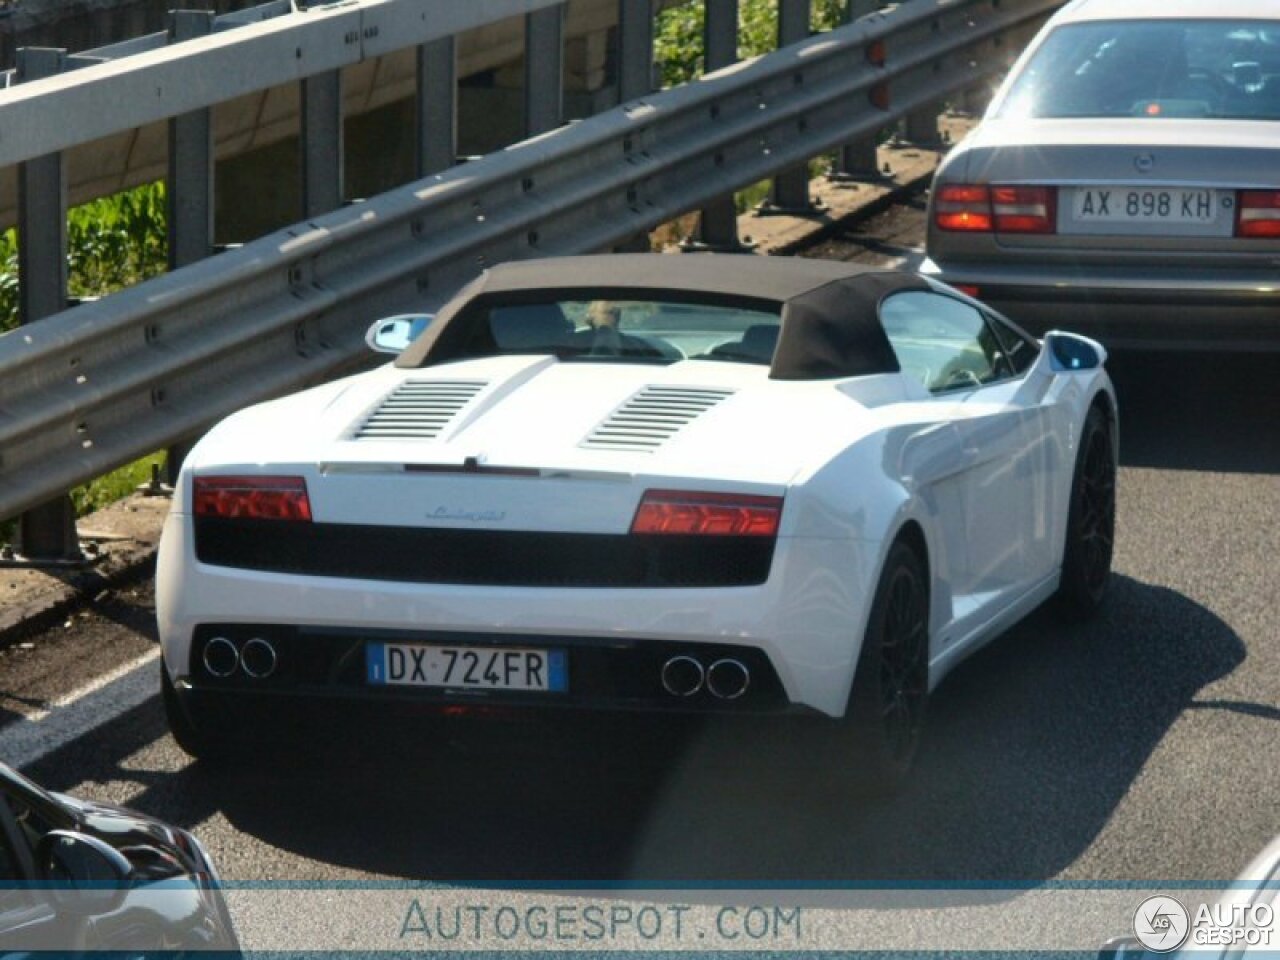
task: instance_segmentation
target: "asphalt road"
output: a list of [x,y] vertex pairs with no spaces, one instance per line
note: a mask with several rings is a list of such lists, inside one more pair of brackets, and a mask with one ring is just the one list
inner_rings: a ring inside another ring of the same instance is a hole
[[[404,878],[444,883],[581,882],[822,883],[836,881],[1228,880],[1280,829],[1280,589],[1280,356],[1120,357],[1111,362],[1121,401],[1122,462],[1114,588],[1102,616],[1087,625],[1065,625],[1043,610],[959,668],[936,693],[917,773],[905,792],[889,801],[836,795],[790,739],[755,730],[646,724],[575,727],[420,727],[411,720],[342,739],[317,730],[317,750],[288,767],[213,773],[189,762],[168,737],[150,679],[155,638],[148,583],[101,597],[94,608],[0,658],[0,755],[20,739],[30,775],[50,787],[134,807],[197,831],[229,880]],[[920,211],[907,206],[824,245],[817,252],[827,257],[898,259],[918,245]],[[82,718],[43,740],[32,732],[80,703]],[[94,679],[123,664],[142,671],[104,685]]]

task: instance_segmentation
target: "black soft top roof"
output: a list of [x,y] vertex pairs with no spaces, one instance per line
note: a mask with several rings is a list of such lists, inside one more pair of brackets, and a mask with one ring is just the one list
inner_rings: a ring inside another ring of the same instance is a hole
[[395,360],[399,368],[419,368],[455,358],[448,348],[450,322],[480,298],[498,300],[544,291],[559,297],[608,292],[610,298],[629,291],[639,299],[687,295],[773,302],[781,307],[782,325],[769,376],[778,379],[816,379],[898,372],[898,362],[879,321],[878,305],[887,295],[902,290],[930,290],[927,282],[912,274],[855,264],[820,260],[742,255],[610,254],[508,262],[491,268],[465,287],[441,308],[435,323]]

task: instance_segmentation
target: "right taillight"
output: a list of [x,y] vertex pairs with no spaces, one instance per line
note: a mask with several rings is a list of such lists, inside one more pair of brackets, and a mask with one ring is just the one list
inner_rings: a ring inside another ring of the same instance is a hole
[[1236,232],[1238,237],[1280,239],[1280,191],[1241,191],[1238,198]]
[[632,521],[632,534],[656,534],[730,536],[777,536],[783,501],[781,497],[670,490],[647,490]]
[[251,476],[237,475],[233,476],[196,476],[193,485],[193,512],[196,516],[229,519],[266,519],[310,522],[312,518],[305,478],[293,476],[257,475]]
[[934,205],[936,226],[943,231],[1049,234],[1056,232],[1056,189],[1048,186],[948,184],[939,188]]

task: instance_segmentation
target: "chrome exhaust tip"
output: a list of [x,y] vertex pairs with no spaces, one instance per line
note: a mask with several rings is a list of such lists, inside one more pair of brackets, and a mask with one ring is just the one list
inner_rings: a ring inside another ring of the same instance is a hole
[[259,637],[254,637],[246,642],[241,653],[241,665],[246,675],[254,679],[264,679],[270,676],[276,669],[278,662],[277,654],[272,644],[268,641]]
[[686,655],[678,655],[667,660],[662,669],[661,678],[664,689],[673,696],[688,697],[697,693],[703,686],[705,675],[702,665],[695,659]]
[[240,651],[232,641],[225,637],[217,636],[208,641],[205,645],[202,654],[202,661],[205,668],[210,675],[216,678],[223,679],[231,676],[240,664]]
[[733,659],[723,659],[715,661],[706,671],[706,687],[712,695],[722,700],[734,700],[742,696],[747,691],[750,681],[749,669],[740,661]]

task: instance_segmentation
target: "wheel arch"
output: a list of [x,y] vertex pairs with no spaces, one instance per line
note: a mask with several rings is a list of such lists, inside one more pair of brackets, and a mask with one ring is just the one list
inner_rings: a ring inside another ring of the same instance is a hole
[[[861,658],[861,650],[868,627],[872,603],[871,598],[884,575],[887,562],[894,546],[901,542],[909,547],[923,566],[926,595],[929,609],[929,622],[930,644],[935,633],[935,627],[939,623],[933,579],[934,562],[926,526],[911,510],[908,503],[903,505],[903,513],[895,518],[890,528],[894,532],[884,537],[867,598],[858,627],[857,648],[853,661],[853,668],[848,689],[851,695]],[[847,715],[850,701],[846,699],[843,713]],[[934,686],[931,663],[930,689]]]
[[1099,408],[1106,420],[1113,449],[1113,454],[1118,464],[1119,454],[1118,410],[1116,399],[1109,384],[1105,384],[1098,389],[1091,400],[1088,409]]

